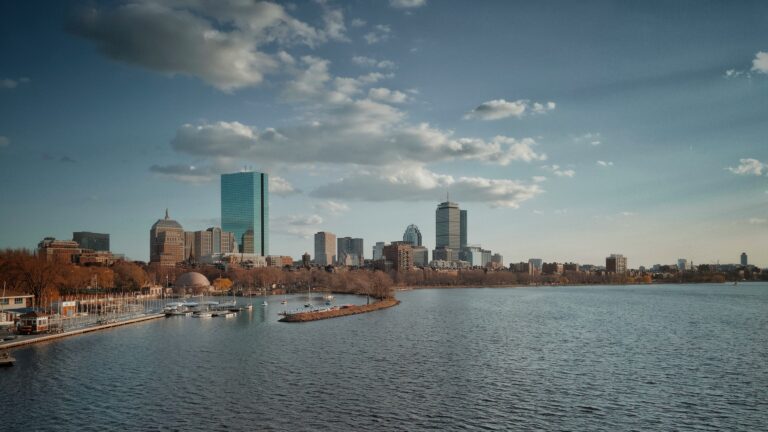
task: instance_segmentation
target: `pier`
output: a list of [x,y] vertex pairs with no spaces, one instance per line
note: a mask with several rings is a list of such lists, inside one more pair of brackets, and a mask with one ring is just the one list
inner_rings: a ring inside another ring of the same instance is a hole
[[278,321],[282,322],[306,322],[319,320],[346,316],[370,312],[391,307],[398,305],[401,301],[394,299],[385,299],[372,304],[364,305],[354,305],[346,307],[319,311],[315,311],[299,312],[287,314]]

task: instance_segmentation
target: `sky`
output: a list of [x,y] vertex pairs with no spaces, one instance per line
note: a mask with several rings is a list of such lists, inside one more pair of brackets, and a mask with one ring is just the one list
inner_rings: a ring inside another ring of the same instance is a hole
[[551,1],[471,1],[435,0],[260,2],[244,0],[1,2],[0,16],[0,247],[34,248],[44,236],[69,239],[74,231],[109,232],[112,250],[138,260],[149,259],[149,228],[166,210],[189,231],[220,224],[219,174],[249,169],[270,173],[271,253],[297,257],[313,248],[312,233],[322,230],[364,239],[367,258],[374,242],[400,240],[408,224],[419,225],[426,247],[435,247],[435,208],[447,195],[469,213],[468,241],[503,255],[506,263],[537,257],[550,261],[602,264],[609,253],[624,253],[630,266],[671,264],[681,257],[699,263],[734,263],[744,251],[754,265],[768,266],[768,5],[764,1],[587,2]]

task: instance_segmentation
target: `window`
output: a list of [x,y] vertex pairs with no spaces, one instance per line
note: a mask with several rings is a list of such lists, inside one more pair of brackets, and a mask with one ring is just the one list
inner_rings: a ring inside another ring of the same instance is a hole
[[7,298],[4,298],[0,299],[0,304],[4,305],[8,305],[9,303],[9,299]]
[[14,302],[16,304],[23,304],[24,302],[24,298],[16,298]]

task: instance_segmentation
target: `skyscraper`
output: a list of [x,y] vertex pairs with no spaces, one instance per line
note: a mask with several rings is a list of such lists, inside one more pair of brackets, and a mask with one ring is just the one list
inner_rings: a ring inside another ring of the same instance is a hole
[[315,259],[315,264],[322,266],[330,265],[334,264],[337,258],[334,252],[336,244],[336,238],[335,234],[328,232],[317,232],[314,237]]
[[[225,174],[221,175],[221,216],[222,230],[234,233],[235,241],[242,245],[241,252],[265,256],[269,255],[269,221],[268,192],[268,174],[256,172],[239,172],[241,173]],[[249,230],[250,232],[248,238],[244,238]]]
[[468,240],[467,227],[468,219],[467,210],[460,210],[460,247],[463,248],[468,245]]
[[364,244],[362,238],[342,237],[344,238],[338,238],[337,243],[337,254],[336,258],[341,265],[360,266],[364,264]]
[[438,205],[436,212],[436,248],[443,248],[460,249],[460,210],[457,203],[446,201]]
[[383,249],[385,246],[385,242],[376,242],[372,250],[372,258],[374,261],[379,260],[383,258]]
[[414,246],[422,246],[422,235],[419,229],[415,224],[410,224],[406,229],[403,236],[403,241],[408,243]]
[[748,266],[748,257],[746,253],[747,252],[743,252],[740,257],[740,262],[742,266]]
[[613,254],[606,258],[606,272],[611,273],[624,274],[627,270],[627,258],[620,254]]
[[150,263],[155,263],[161,266],[175,266],[176,263],[184,261],[187,257],[184,256],[185,250],[185,235],[182,226],[176,221],[169,218],[168,210],[166,208],[165,219],[160,219],[151,227],[150,234]]

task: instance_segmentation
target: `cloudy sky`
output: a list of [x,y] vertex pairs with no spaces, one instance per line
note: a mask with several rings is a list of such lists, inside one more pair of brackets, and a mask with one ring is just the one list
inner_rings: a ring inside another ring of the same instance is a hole
[[367,256],[374,241],[399,240],[407,224],[418,224],[428,247],[434,247],[434,208],[447,194],[469,212],[469,241],[504,255],[506,262],[539,258],[601,264],[609,253],[627,254],[630,266],[670,263],[683,256],[697,263],[735,262],[744,250],[758,266],[768,263],[768,2],[469,2],[432,0],[263,2],[241,0],[143,1],[98,2],[3,2],[0,6],[0,177],[0,247],[33,247],[44,235],[70,239],[72,231],[88,230],[112,234],[112,249],[135,259],[148,259],[148,229],[167,209],[189,231],[219,224],[219,174],[249,167],[271,174],[271,253],[297,256],[312,249],[311,233],[322,230],[365,239]]

